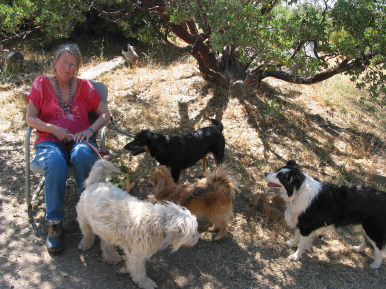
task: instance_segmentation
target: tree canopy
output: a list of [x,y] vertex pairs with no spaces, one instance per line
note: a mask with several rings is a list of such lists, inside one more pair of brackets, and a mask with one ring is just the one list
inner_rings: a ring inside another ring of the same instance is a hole
[[[152,0],[97,0],[93,1],[67,0],[47,0],[43,1],[17,0],[15,1],[2,1],[0,5],[1,35],[2,41],[16,37],[24,37],[36,29],[44,31],[48,37],[60,38],[68,36],[76,23],[85,21],[85,13],[91,9],[97,11],[100,17],[117,23],[125,33],[144,41],[149,33],[144,32],[152,29],[158,37],[176,49],[184,53],[189,53],[196,59],[199,69],[207,79],[226,86],[252,85],[267,77],[273,77],[293,83],[310,84],[322,81],[340,73],[349,73],[359,87],[369,88],[375,101],[385,104],[385,26],[385,0],[319,0],[301,1],[259,0],[255,1],[237,0],[174,0],[170,1]],[[141,22],[141,33],[134,29],[133,23]]]

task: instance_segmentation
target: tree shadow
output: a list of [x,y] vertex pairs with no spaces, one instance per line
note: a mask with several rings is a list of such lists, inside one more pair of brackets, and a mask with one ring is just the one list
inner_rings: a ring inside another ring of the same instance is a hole
[[186,125],[193,130],[196,124],[208,119],[213,118],[217,119],[221,121],[223,117],[223,114],[228,104],[229,100],[229,94],[226,90],[221,87],[217,86],[205,85],[201,92],[202,95],[206,95],[208,93],[209,89],[213,89],[213,97],[209,100],[204,108],[193,118],[189,118],[189,105],[190,105],[198,100],[194,99],[186,102],[179,102],[178,106],[180,118],[180,126],[178,130],[185,129]]
[[[342,138],[343,133],[348,133],[352,140],[372,140],[371,153],[382,155],[382,150],[376,148],[382,148],[386,145],[376,134],[365,132],[359,132],[349,128],[340,127],[318,114],[315,114],[305,111],[301,104],[290,100],[299,94],[292,90],[284,93],[279,89],[273,87],[266,83],[262,83],[257,90],[249,90],[241,89],[232,92],[232,97],[237,98],[244,108],[247,114],[248,123],[255,129],[259,136],[264,148],[264,159],[268,162],[268,153],[272,154],[279,159],[286,161],[279,151],[275,151],[273,144],[280,145],[286,144],[289,150],[300,144],[315,156],[319,161],[322,166],[330,166],[335,170],[341,171],[346,174],[348,173],[344,164],[342,165],[336,163],[332,155],[343,157],[349,157],[348,153],[333,149],[333,144],[334,140]],[[258,96],[263,96],[276,100],[274,105],[268,101],[264,101]],[[359,178],[354,181],[365,181]],[[324,138],[324,142],[319,141]],[[318,139],[314,138],[317,134]],[[307,168],[314,170],[316,168]]]
[[[225,111],[228,107],[231,98],[237,99],[245,112],[248,123],[256,132],[263,146],[263,155],[253,160],[250,166],[255,167],[262,163],[269,163],[270,159],[276,159],[282,161],[283,166],[287,159],[287,151],[291,153],[296,161],[296,147],[301,146],[318,160],[318,166],[311,166],[299,163],[303,168],[315,173],[316,179],[319,174],[329,178],[337,178],[320,168],[329,167],[343,176],[345,181],[366,183],[364,176],[365,171],[359,168],[355,174],[349,170],[344,163],[336,163],[336,157],[350,157],[348,152],[339,150],[334,147],[334,140],[343,138],[343,134],[349,134],[352,140],[358,139],[371,139],[373,144],[372,148],[384,148],[384,143],[377,135],[367,132],[359,132],[349,128],[341,127],[318,114],[309,112],[293,100],[301,93],[293,89],[284,92],[264,82],[256,89],[239,88],[228,91],[218,88],[217,92],[195,116],[189,118],[189,106],[194,104],[196,100],[178,104],[181,122],[180,129],[185,127],[186,122],[191,128],[202,119],[215,115],[217,119],[222,120]],[[238,213],[242,213],[250,224],[254,223],[254,218],[263,213],[262,209],[267,196],[266,192],[260,194],[244,187],[241,193],[235,195],[235,202],[239,208]],[[227,144],[226,160],[233,171],[237,171],[238,176],[250,179],[248,185],[255,187],[257,180],[251,175],[249,170],[241,165],[239,161],[249,157],[247,153]],[[185,172],[183,179],[191,182],[196,180],[192,175],[200,176],[199,171],[200,166],[196,165],[188,169],[193,173],[188,179]],[[384,181],[385,178],[376,174],[372,174],[371,179]],[[382,155],[378,150],[370,153]],[[277,148],[285,146],[286,150]]]

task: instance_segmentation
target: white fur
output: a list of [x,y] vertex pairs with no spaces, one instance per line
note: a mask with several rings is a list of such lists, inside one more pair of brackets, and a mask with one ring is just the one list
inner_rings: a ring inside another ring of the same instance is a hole
[[288,257],[290,260],[297,261],[301,258],[303,253],[310,248],[311,248],[314,236],[314,233],[313,233],[306,237],[302,236],[299,232],[299,243],[298,248],[295,253],[291,255]]
[[[295,228],[297,224],[299,215],[304,212],[314,198],[316,197],[322,186],[322,184],[305,174],[306,179],[298,190],[303,193],[299,194],[295,191],[291,197],[288,196],[286,191],[284,187],[280,188],[281,192],[281,196],[284,200],[286,202],[287,206],[285,213],[285,219],[287,223],[291,228]],[[276,173],[268,173],[266,176],[266,180],[273,183],[280,184],[280,182],[277,177],[278,172]],[[289,169],[282,169],[282,172]]]
[[[282,197],[286,203],[285,220],[288,225],[292,228],[295,228],[295,232],[294,239],[286,241],[287,246],[291,248],[298,245],[296,252],[288,257],[291,261],[297,261],[301,259],[303,253],[311,248],[316,231],[306,237],[302,236],[299,229],[296,227],[299,215],[303,213],[318,194],[321,189],[322,184],[311,177],[303,173],[305,177],[305,179],[298,191],[294,190],[293,195],[289,197],[286,190],[282,185],[280,188]],[[277,184],[281,184],[276,175],[280,172],[284,172],[289,169],[285,168],[275,173],[268,173],[266,176],[266,180]],[[297,193],[301,190],[301,194]]]
[[79,244],[79,249],[86,250],[90,249],[94,244],[95,234],[99,236],[101,240],[102,257],[106,263],[118,263],[121,259],[113,246],[119,246],[125,252],[125,265],[120,271],[124,273],[130,273],[133,281],[141,288],[149,289],[157,287],[153,280],[146,276],[145,261],[158,251],[164,249],[170,245],[173,252],[177,250],[182,246],[192,246],[196,244],[199,237],[196,218],[186,209],[173,203],[155,204],[137,199],[126,192],[108,183],[104,182],[111,172],[117,171],[113,164],[105,160],[99,160],[95,164],[86,183],[86,189],[82,194],[76,208],[78,216],[78,221],[84,237]]
[[[281,170],[275,173],[266,173],[265,177],[267,181],[275,184],[281,191],[281,196],[286,203],[285,220],[288,225],[292,228],[295,228],[295,232],[294,239],[286,241],[287,247],[293,247],[298,245],[296,252],[288,257],[290,260],[297,261],[301,258],[303,253],[307,250],[311,248],[314,236],[320,231],[333,226],[333,225],[324,228],[320,228],[306,237],[301,235],[300,230],[296,227],[297,225],[299,216],[308,208],[314,198],[318,195],[322,188],[323,184],[315,180],[311,177],[303,173],[305,179],[299,189],[299,190],[294,189],[293,195],[289,196],[286,190],[277,177],[278,173],[286,173],[291,169],[283,168]],[[373,263],[370,264],[370,268],[377,269],[382,265],[382,252],[366,234],[361,226],[362,230],[362,243],[358,246],[354,246],[353,249],[358,252],[361,252],[365,249],[367,241],[374,247],[375,259]],[[386,251],[385,247],[382,251]]]

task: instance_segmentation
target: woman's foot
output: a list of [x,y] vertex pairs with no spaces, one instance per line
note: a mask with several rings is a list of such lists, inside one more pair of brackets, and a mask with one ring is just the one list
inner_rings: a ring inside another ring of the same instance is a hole
[[48,252],[52,253],[61,251],[63,249],[62,244],[61,238],[63,230],[61,221],[49,221],[48,235],[47,238],[46,243]]

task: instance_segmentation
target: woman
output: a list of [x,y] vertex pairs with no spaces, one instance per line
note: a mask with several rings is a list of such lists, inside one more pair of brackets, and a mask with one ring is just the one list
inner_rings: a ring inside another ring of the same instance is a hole
[[[92,85],[88,80],[76,78],[81,62],[81,55],[78,47],[73,44],[66,44],[58,48],[54,55],[53,63],[54,67],[54,75],[50,77],[39,77],[34,81],[28,99],[28,105],[26,117],[27,124],[37,130],[37,138],[35,142],[36,158],[40,166],[44,169],[45,186],[46,217],[49,226],[46,244],[49,252],[56,252],[62,250],[62,221],[64,217],[64,198],[68,168],[69,164],[73,166],[78,192],[81,193],[84,189],[83,184],[98,156],[83,140],[96,147],[91,135],[110,120],[110,114],[106,105]],[[88,114],[93,111],[99,116],[94,123],[90,123]]]

